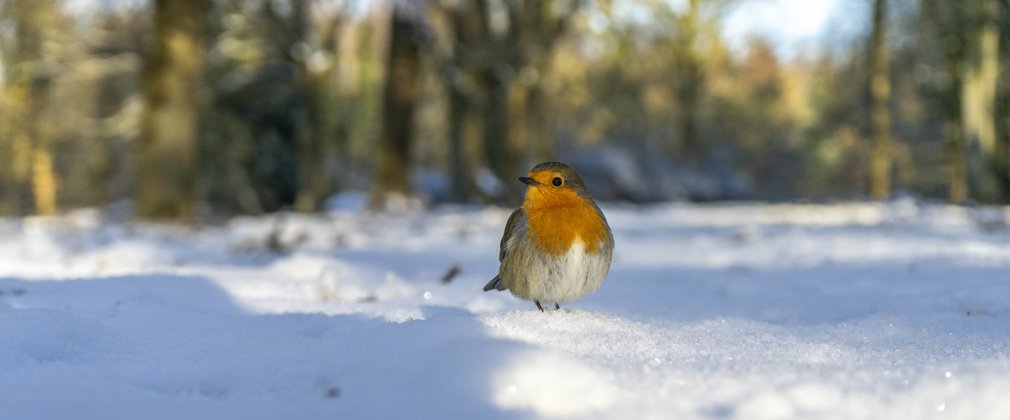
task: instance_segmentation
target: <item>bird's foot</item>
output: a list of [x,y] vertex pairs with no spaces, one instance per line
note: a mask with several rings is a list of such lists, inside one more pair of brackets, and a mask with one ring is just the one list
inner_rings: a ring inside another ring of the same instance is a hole
[[559,303],[555,303],[555,308],[556,310],[560,310],[560,306]]
[[535,303],[537,308],[541,311],[539,312],[544,312],[544,310],[541,304],[538,300],[534,300]]

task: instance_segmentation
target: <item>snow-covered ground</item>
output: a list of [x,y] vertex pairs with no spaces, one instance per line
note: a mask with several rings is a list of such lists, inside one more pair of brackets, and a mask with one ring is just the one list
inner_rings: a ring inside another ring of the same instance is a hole
[[591,418],[1009,419],[1010,407],[1010,211],[925,205],[905,200],[886,204],[604,206],[618,242],[611,274],[597,294],[545,314],[505,293],[480,291],[497,268],[497,245],[509,209],[447,208],[428,213],[366,215],[342,210],[315,216],[291,214],[233,220],[225,225],[192,231],[172,227],[105,222],[97,212],[80,211],[63,217],[0,220],[0,419],[205,418],[209,419],[464,418],[586,417]]

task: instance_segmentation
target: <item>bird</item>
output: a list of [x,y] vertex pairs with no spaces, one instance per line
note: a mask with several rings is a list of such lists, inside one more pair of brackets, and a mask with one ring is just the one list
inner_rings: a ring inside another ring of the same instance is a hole
[[499,248],[499,273],[483,287],[483,291],[507,290],[516,297],[533,302],[540,311],[544,312],[541,302],[554,303],[555,309],[560,311],[560,304],[576,300],[596,291],[609,273],[614,247],[613,235],[606,218],[587,190],[582,179],[574,169],[563,163],[551,161],[535,165],[526,176],[518,178],[526,187],[524,200],[520,207],[513,211],[506,224]]

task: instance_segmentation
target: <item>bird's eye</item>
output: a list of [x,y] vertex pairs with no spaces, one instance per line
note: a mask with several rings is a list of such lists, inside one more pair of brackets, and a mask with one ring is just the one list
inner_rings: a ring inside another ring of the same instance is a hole
[[555,177],[554,179],[553,177],[552,184],[555,186],[561,186],[563,182],[563,180],[559,177]]

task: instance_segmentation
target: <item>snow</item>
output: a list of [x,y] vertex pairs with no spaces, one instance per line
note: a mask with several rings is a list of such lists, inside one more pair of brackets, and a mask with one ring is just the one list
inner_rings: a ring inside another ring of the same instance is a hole
[[[330,212],[320,215],[283,214],[235,219],[221,226],[194,229],[109,221],[98,211],[81,211],[55,218],[0,219],[0,417],[13,419],[200,418],[227,419],[310,418],[462,418],[909,419],[1006,419],[1010,413],[1010,234],[1008,209],[943,206],[904,199],[885,204],[775,205],[752,203],[708,205],[602,206],[615,232],[616,247],[612,272],[598,293],[545,314],[506,293],[480,291],[496,271],[498,239],[511,209],[458,207],[368,215],[351,210],[359,200],[335,201]],[[454,266],[460,275],[441,281]]]

